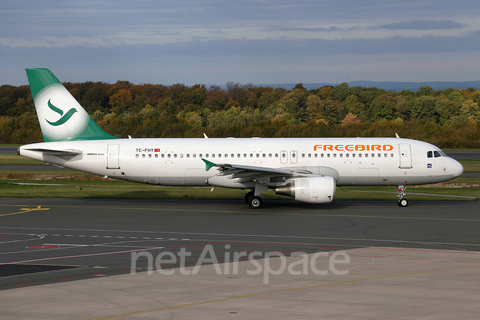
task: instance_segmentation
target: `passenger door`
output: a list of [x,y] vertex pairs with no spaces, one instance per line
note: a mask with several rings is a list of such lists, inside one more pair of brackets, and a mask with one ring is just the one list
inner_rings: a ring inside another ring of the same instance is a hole
[[401,143],[403,144],[399,144],[400,160],[399,168],[404,169],[408,169],[412,168],[412,163],[411,148],[410,144],[406,143]]

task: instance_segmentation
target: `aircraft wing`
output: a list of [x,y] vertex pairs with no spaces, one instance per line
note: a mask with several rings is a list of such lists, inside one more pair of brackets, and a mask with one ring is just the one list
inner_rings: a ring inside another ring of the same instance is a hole
[[248,173],[246,172],[252,173],[252,175],[264,174],[290,176],[294,175],[294,171],[272,168],[264,167],[250,166],[231,164],[216,164],[212,162],[202,158],[206,165],[206,171],[209,171],[212,167],[216,167],[225,174],[237,174],[243,172]]

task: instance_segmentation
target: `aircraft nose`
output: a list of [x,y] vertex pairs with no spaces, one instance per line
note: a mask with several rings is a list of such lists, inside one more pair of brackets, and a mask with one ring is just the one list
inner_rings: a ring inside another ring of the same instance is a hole
[[464,169],[463,167],[458,161],[454,160],[453,171],[453,176],[457,177],[461,175],[463,173]]

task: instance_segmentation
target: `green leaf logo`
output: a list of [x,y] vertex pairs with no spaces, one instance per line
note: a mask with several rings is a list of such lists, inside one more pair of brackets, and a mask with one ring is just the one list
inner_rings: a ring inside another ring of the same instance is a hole
[[54,126],[58,126],[63,124],[69,120],[73,114],[77,112],[78,111],[74,108],[71,108],[64,116],[62,110],[54,106],[49,99],[48,103],[48,107],[53,111],[57,113],[61,116],[62,116],[60,119],[55,122],[51,122],[46,119],[45,119],[50,125]]

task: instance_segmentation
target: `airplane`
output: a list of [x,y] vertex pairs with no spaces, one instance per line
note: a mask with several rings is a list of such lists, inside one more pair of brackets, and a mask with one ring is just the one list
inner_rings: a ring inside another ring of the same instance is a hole
[[115,179],[162,186],[220,187],[243,189],[249,189],[244,199],[252,209],[262,208],[263,201],[260,195],[270,189],[274,189],[277,194],[285,195],[306,203],[329,203],[334,200],[337,186],[397,186],[398,205],[405,208],[408,204],[405,191],[407,186],[437,183],[453,179],[463,174],[463,166],[434,145],[421,141],[401,138],[397,135],[393,138],[210,138],[159,138],[119,138],[108,134],[101,129],[49,69],[28,67],[26,71],[44,141],[18,147],[17,154],[63,167]]

